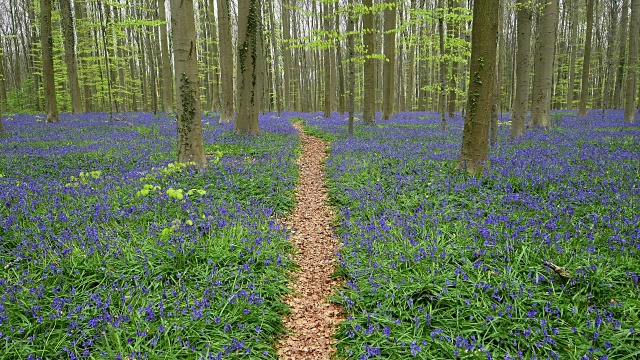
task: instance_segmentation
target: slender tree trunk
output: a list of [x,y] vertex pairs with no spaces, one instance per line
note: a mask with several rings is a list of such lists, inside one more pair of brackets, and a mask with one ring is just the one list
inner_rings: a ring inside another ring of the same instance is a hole
[[618,61],[617,72],[614,93],[613,108],[622,108],[622,95],[626,62],[627,37],[628,15],[628,7],[629,3],[628,0],[622,0],[622,11],[620,25],[619,45],[620,49]]
[[[448,111],[449,117],[453,117],[456,109],[457,97],[457,74],[459,66],[458,62],[453,59],[458,56],[456,46],[452,45],[449,50],[452,59],[449,62],[450,68],[450,72],[448,92]],[[447,31],[450,39],[460,38],[459,23],[460,20],[455,16],[447,25]],[[451,14],[455,13],[455,8],[460,6],[459,1],[457,0],[448,0],[448,9]]]
[[[332,108],[332,86],[331,86],[333,77],[332,72],[332,67],[330,66],[331,60],[331,51],[327,44],[324,49],[323,53],[324,61],[324,117],[326,118],[330,117]],[[324,31],[326,32],[325,39],[328,44],[330,40],[329,34],[331,30],[331,25],[330,25],[332,17],[330,16],[328,3],[324,3],[322,14]]]
[[220,68],[222,91],[222,111],[220,115],[220,123],[228,123],[233,121],[234,113],[234,90],[233,67],[233,56],[231,30],[230,13],[229,0],[217,0],[218,10],[218,30],[219,40],[220,62]]
[[584,59],[582,73],[582,77],[581,92],[579,108],[579,116],[587,116],[587,105],[589,94],[589,80],[591,52],[592,44],[593,22],[594,4],[595,0],[587,0],[587,14],[586,35]]
[[396,24],[396,8],[397,4],[395,0],[385,0],[385,4],[393,7],[384,10],[384,53],[386,60],[383,65],[383,74],[382,120],[389,120],[393,112],[395,85],[395,81],[394,77],[395,73],[396,49],[396,36],[395,32]]
[[579,0],[568,0],[574,3],[570,6],[571,16],[571,29],[570,33],[571,38],[570,43],[571,45],[570,60],[568,72],[567,109],[573,109],[575,81],[575,67],[577,55],[578,42],[578,38],[577,34],[578,30],[578,21],[577,6],[576,2]]
[[375,106],[376,95],[375,94],[376,89],[375,82],[375,62],[373,58],[375,42],[374,35],[375,28],[373,22],[373,15],[371,10],[372,6],[372,0],[363,0],[363,5],[367,7],[367,12],[362,16],[363,30],[363,42],[365,50],[364,75],[363,111],[363,123],[369,125],[374,124]]
[[162,88],[162,94],[164,109],[165,112],[170,113],[174,112],[173,99],[174,97],[171,67],[171,60],[169,53],[166,19],[165,0],[157,0],[159,20],[163,23],[159,25],[160,31],[161,66]]
[[624,121],[628,123],[635,123],[636,97],[637,88],[636,83],[637,70],[636,70],[638,54],[638,33],[640,30],[640,0],[631,0],[631,16],[629,34],[629,53],[627,65],[628,67],[626,82],[625,97],[625,104]]
[[517,34],[516,67],[516,76],[517,84],[515,90],[515,96],[512,114],[512,120],[510,136],[513,140],[519,138],[524,135],[526,119],[528,109],[530,77],[530,43],[532,24],[532,10],[527,6],[528,0],[517,0]]
[[2,119],[3,114],[6,110],[6,105],[7,97],[5,76],[4,65],[4,51],[2,45],[3,41],[2,40],[2,31],[0,31],[0,134],[4,133],[4,129]]
[[439,66],[439,83],[440,87],[439,94],[438,110],[441,115],[441,130],[445,131],[447,126],[446,111],[447,102],[446,101],[446,84],[447,62],[445,58],[445,25],[445,15],[444,0],[439,0],[438,6],[440,12],[438,20],[439,46],[440,53]]
[[471,81],[469,85],[466,117],[464,125],[460,161],[457,168],[466,171],[472,175],[482,174],[488,155],[488,134],[489,120],[494,102],[494,88],[496,65],[495,57],[497,48],[498,30],[498,14],[499,0],[476,0],[473,9],[473,17],[472,46],[470,64]]
[[271,27],[270,36],[271,34],[271,48],[273,52],[273,61],[275,80],[275,85],[276,105],[277,115],[280,116],[282,111],[282,90],[280,74],[280,66],[278,52],[278,48],[275,34],[277,27],[275,21],[274,8],[274,4],[275,0],[269,0],[269,7],[270,5],[269,11]]
[[550,0],[543,8],[540,22],[538,39],[536,49],[536,58],[533,88],[532,116],[531,121],[533,126],[546,129],[550,127],[551,123],[551,92],[553,73],[554,54],[556,37],[556,26],[558,15],[558,0]]
[[[346,29],[348,36],[348,57],[349,61],[348,70],[349,97],[347,106],[349,114],[348,121],[348,136],[353,137],[354,127],[355,99],[355,84],[356,80],[355,75],[355,43],[354,25],[355,21],[350,11],[348,11],[347,14],[347,24]],[[350,10],[353,5],[353,0],[348,0],[348,9]]]
[[290,35],[290,17],[289,0],[282,0],[282,16],[283,40],[282,44],[283,64],[284,90],[284,108],[288,111],[292,111],[291,92],[291,88],[290,84],[291,80],[291,52],[289,47]]
[[242,133],[256,134],[259,132],[258,121],[258,111],[260,104],[260,82],[259,65],[258,61],[260,57],[259,52],[263,50],[259,46],[260,29],[261,25],[260,12],[260,0],[247,0],[239,2],[238,13],[237,68],[237,98],[238,102],[237,113],[235,124],[235,131]]
[[55,123],[60,121],[57,106],[55,83],[54,76],[53,49],[52,29],[51,20],[51,9],[52,7],[51,0],[40,0],[41,18],[41,35],[40,39],[41,43],[43,72],[46,118],[46,123]]
[[196,42],[196,36],[193,0],[170,0],[171,18],[171,26],[173,42],[173,50],[175,62],[175,82],[177,110],[177,129],[178,161],[182,163],[195,162],[196,166],[202,171],[206,165],[202,132],[202,115],[201,111]]
[[499,114],[501,107],[501,91],[502,71],[501,71],[503,64],[502,58],[500,55],[503,49],[504,44],[502,43],[504,12],[503,0],[499,0],[498,23],[498,42],[496,56],[495,60],[496,64],[496,71],[494,85],[494,104],[492,108],[490,130],[490,145],[494,146],[498,143]]
[[[338,40],[336,47],[336,59],[338,71],[338,110],[341,115],[345,114],[346,109],[345,98],[347,95],[345,87],[344,66],[342,51],[342,43]],[[335,15],[335,29],[340,32],[340,11],[334,11]],[[334,10],[337,10],[339,4],[334,4],[335,7]]]
[[70,0],[60,0],[60,9],[62,17],[62,27],[64,38],[65,58],[65,62],[67,69],[67,74],[69,85],[72,112],[77,114],[82,112],[82,101],[81,97],[77,71],[77,64],[75,48],[75,35],[73,17]]
[[607,45],[607,59],[605,73],[606,71],[606,77],[604,87],[604,97],[602,107],[602,116],[604,117],[607,109],[611,106],[611,100],[615,74],[614,71],[614,54],[615,42],[617,27],[615,26],[617,23],[617,10],[618,0],[611,0],[609,12],[610,20],[609,25],[610,23]]

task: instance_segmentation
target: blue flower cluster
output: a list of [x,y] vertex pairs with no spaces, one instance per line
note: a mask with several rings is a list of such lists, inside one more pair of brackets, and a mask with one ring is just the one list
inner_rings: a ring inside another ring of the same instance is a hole
[[175,122],[167,117],[141,113],[125,115],[125,121],[109,121],[106,114],[64,116],[60,124],[45,124],[37,116],[14,116],[4,120],[9,135],[0,138],[0,350],[0,358],[31,359],[109,358],[113,359],[170,358],[210,359],[255,357],[276,358],[272,347],[276,335],[282,332],[281,315],[288,310],[281,297],[287,292],[286,275],[292,265],[287,232],[278,220],[290,210],[295,200],[293,193],[298,171],[295,162],[299,148],[299,136],[287,119],[260,118],[261,134],[253,137],[232,134],[232,125],[217,125],[217,119],[209,116],[202,121],[209,164],[202,176],[192,167],[176,164]]
[[[339,272],[346,285],[337,298],[347,309],[348,318],[340,327],[338,354],[351,359],[385,358],[462,359],[627,359],[640,355],[640,285],[640,127],[623,123],[621,111],[610,111],[604,120],[598,113],[582,120],[569,113],[555,113],[555,128],[548,132],[530,131],[521,141],[509,141],[506,118],[501,118],[499,145],[490,151],[487,171],[477,179],[455,171],[463,123],[462,118],[449,119],[449,131],[441,133],[437,113],[398,114],[390,121],[378,121],[374,127],[356,126],[356,137],[346,138],[346,117],[335,114],[326,120],[315,115],[305,117],[307,128],[335,140],[327,163],[331,198],[340,213],[338,232],[342,243]],[[565,279],[546,264],[555,264],[569,273]]]

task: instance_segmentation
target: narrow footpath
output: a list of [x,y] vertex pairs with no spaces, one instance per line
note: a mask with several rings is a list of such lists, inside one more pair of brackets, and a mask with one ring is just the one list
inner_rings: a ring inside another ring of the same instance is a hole
[[327,156],[326,151],[327,145],[318,138],[305,134],[300,125],[296,124],[302,140],[302,153],[299,159],[300,175],[296,190],[296,206],[286,223],[293,231],[291,241],[298,251],[293,260],[301,267],[293,274],[294,278],[291,287],[294,292],[285,299],[291,309],[291,314],[283,320],[289,332],[279,339],[278,354],[280,359],[330,359],[335,352],[333,336],[337,329],[337,324],[345,319],[341,307],[326,300],[339,283],[331,277],[336,265],[335,254],[337,242],[331,227],[333,216],[332,210],[328,205],[328,195],[325,181],[324,164]]

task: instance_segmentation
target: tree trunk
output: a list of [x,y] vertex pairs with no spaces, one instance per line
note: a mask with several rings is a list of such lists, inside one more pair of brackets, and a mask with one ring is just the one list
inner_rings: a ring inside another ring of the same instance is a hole
[[582,77],[581,92],[579,108],[579,116],[587,116],[587,105],[589,94],[589,80],[591,51],[592,45],[593,22],[594,4],[595,0],[587,0],[587,17],[586,32],[585,49],[582,73]]
[[333,87],[331,86],[333,78],[332,71],[332,67],[330,66],[331,60],[331,52],[328,43],[330,40],[329,34],[331,30],[331,18],[329,12],[329,4],[324,2],[322,14],[324,31],[326,32],[325,38],[326,44],[323,52],[324,62],[324,117],[327,118],[331,116],[332,102],[331,100],[333,95],[332,91]]
[[607,109],[611,106],[611,101],[614,79],[614,56],[615,40],[617,28],[615,25],[617,24],[617,11],[618,0],[613,0],[610,4],[609,14],[610,18],[609,25],[609,32],[607,42],[607,54],[606,69],[604,69],[606,73],[604,88],[604,95],[602,107],[602,116],[604,117]]
[[64,37],[65,58],[65,64],[67,68],[67,72],[71,101],[71,108],[73,113],[77,114],[82,112],[82,101],[81,97],[77,71],[77,64],[75,48],[75,35],[73,17],[70,0],[60,0],[60,9],[62,17],[62,29]]
[[[353,34],[355,21],[350,12],[347,12],[347,24],[346,29],[348,36],[348,57],[349,61],[348,70],[349,97],[347,106],[349,114],[348,121],[348,136],[353,137],[354,124],[355,102],[355,81],[356,83],[355,74],[355,47],[354,42],[355,34]],[[348,0],[349,11],[353,5],[353,0]]]
[[4,55],[3,48],[1,44],[3,43],[2,38],[2,31],[0,31],[0,134],[4,133],[4,129],[2,120],[2,116],[6,109],[6,99],[7,101],[6,85],[4,67]]
[[439,66],[439,83],[440,87],[439,94],[438,111],[441,115],[441,130],[445,132],[447,123],[446,114],[446,105],[447,107],[446,99],[446,73],[447,69],[445,55],[445,26],[444,28],[445,20],[445,15],[444,0],[439,0],[438,6],[440,12],[438,20],[439,46],[440,53]]
[[629,54],[627,64],[628,68],[626,80],[625,99],[625,104],[624,121],[628,123],[633,123],[635,122],[636,86],[636,78],[637,70],[636,70],[638,54],[638,33],[640,29],[640,0],[631,0],[631,16],[629,34]]
[[622,7],[622,11],[620,25],[620,30],[619,43],[620,49],[614,93],[613,108],[622,108],[622,99],[623,83],[625,71],[626,59],[626,50],[628,18],[628,0],[623,0]]
[[384,10],[384,53],[386,60],[383,65],[383,76],[382,119],[385,120],[389,120],[393,112],[395,85],[395,81],[394,77],[395,73],[396,49],[396,36],[395,32],[396,22],[396,4],[395,0],[385,0],[385,4],[393,7]]
[[233,58],[230,15],[229,0],[217,0],[218,10],[218,31],[219,41],[220,63],[220,74],[222,89],[222,110],[220,116],[220,123],[228,123],[233,121],[234,113],[234,99]]
[[579,0],[569,0],[574,2],[570,7],[571,11],[571,15],[570,46],[571,46],[569,67],[568,72],[567,106],[567,109],[573,109],[574,94],[575,82],[575,67],[577,55],[578,42],[578,38],[577,34],[578,30],[578,23],[579,19],[577,13],[577,6],[575,3]]
[[51,0],[40,0],[41,18],[41,32],[40,36],[42,55],[45,108],[46,114],[46,123],[53,123],[60,122],[57,106],[55,83],[54,74],[53,51],[53,45],[51,19],[51,9],[52,7]]
[[280,72],[280,66],[278,52],[278,48],[276,38],[276,29],[277,29],[275,21],[274,8],[275,10],[274,4],[275,0],[270,0],[269,3],[270,8],[269,9],[271,28],[270,35],[271,33],[271,46],[273,53],[273,60],[275,80],[275,85],[276,105],[277,115],[280,116],[282,111],[282,96]]
[[515,90],[515,96],[512,114],[512,121],[510,135],[512,139],[516,139],[524,135],[526,119],[528,109],[530,77],[530,43],[532,24],[532,9],[528,8],[528,0],[517,0],[517,34],[516,67],[516,74],[517,84]]
[[490,145],[495,146],[498,141],[499,119],[499,115],[501,107],[501,89],[502,73],[503,61],[500,55],[502,53],[504,45],[502,40],[503,30],[503,23],[504,11],[503,0],[499,0],[498,23],[498,40],[496,56],[495,60],[496,64],[496,71],[494,85],[494,102],[491,115],[490,134]]
[[177,110],[177,131],[178,161],[182,163],[195,162],[196,166],[202,171],[206,165],[202,132],[202,115],[201,110],[196,43],[196,35],[193,2],[192,0],[170,0],[171,18],[171,25],[175,66],[175,82]]
[[488,129],[490,116],[494,102],[494,87],[496,67],[496,56],[498,33],[498,14],[499,0],[475,0],[473,11],[472,48],[471,52],[470,67],[471,80],[468,89],[468,96],[466,116],[464,126],[460,161],[457,168],[466,171],[472,175],[482,174],[488,154]]
[[165,0],[157,0],[159,19],[162,23],[160,26],[160,37],[161,59],[161,66],[162,88],[164,111],[171,114],[174,110],[174,105],[173,103],[174,95],[172,83],[171,60],[169,53],[166,19]]
[[533,126],[546,129],[550,127],[551,123],[551,97],[555,43],[556,39],[556,26],[558,15],[558,0],[552,0],[543,7],[539,28],[539,32],[536,50],[535,69],[533,87],[532,115],[531,120]]
[[260,0],[247,0],[238,3],[238,14],[237,67],[237,98],[238,102],[237,113],[235,124],[235,131],[242,133],[256,134],[259,132],[258,121],[258,114],[260,103],[260,96],[259,61],[260,55],[259,40],[261,23],[260,14]]
[[[342,51],[342,44],[339,39],[336,45],[336,59],[338,71],[338,110],[341,115],[345,114],[346,109],[345,98],[347,95],[345,87],[344,66]],[[335,14],[335,29],[340,33],[340,12],[336,10],[338,10],[338,4],[335,4],[334,12]]]
[[375,82],[375,62],[373,58],[375,42],[374,33],[373,14],[371,10],[372,6],[372,0],[363,0],[363,5],[367,7],[366,13],[362,15],[363,37],[363,43],[365,50],[364,75],[363,110],[363,123],[369,125],[374,124],[375,120],[375,103],[376,97],[375,93],[376,89]]

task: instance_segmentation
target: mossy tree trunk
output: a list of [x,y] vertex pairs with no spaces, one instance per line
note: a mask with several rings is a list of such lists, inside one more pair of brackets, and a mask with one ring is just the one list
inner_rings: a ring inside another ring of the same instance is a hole
[[383,110],[382,115],[382,119],[389,120],[393,112],[395,86],[396,58],[396,35],[395,31],[396,25],[396,9],[397,3],[393,0],[385,0],[385,3],[392,7],[384,9],[384,54],[386,59],[383,68],[383,89],[382,106]]
[[196,42],[196,35],[193,4],[193,0],[170,0],[171,18],[176,78],[175,83],[177,106],[177,129],[178,161],[182,163],[189,162],[195,162],[197,167],[202,170],[206,165],[202,132],[202,116],[201,111]]
[[640,0],[631,0],[631,16],[629,32],[629,50],[627,66],[627,73],[625,95],[625,104],[624,121],[628,123],[635,123],[636,97],[637,86],[636,84],[637,70],[636,70],[638,54],[638,37],[640,29]]
[[234,94],[233,63],[233,56],[231,32],[230,11],[229,0],[217,0],[218,20],[218,25],[220,69],[220,77],[222,88],[222,110],[220,116],[220,123],[228,123],[233,121],[234,113]]
[[238,103],[235,124],[235,131],[241,133],[256,134],[259,132],[258,120],[258,113],[262,94],[258,93],[261,89],[260,68],[261,50],[260,31],[261,23],[260,12],[261,4],[259,0],[245,0],[238,3],[238,15],[237,66],[236,86],[237,98]]
[[51,0],[40,0],[41,18],[41,31],[40,36],[42,55],[44,94],[46,117],[46,123],[53,123],[59,122],[59,116],[57,106],[54,72],[53,49],[53,45],[51,19],[51,11],[52,7]]
[[550,0],[542,10],[541,18],[539,22],[539,34],[536,48],[534,80],[533,83],[533,94],[531,122],[533,127],[548,129],[551,125],[551,97],[554,57],[555,43],[556,39],[558,12],[558,0]]
[[374,124],[376,92],[375,79],[375,60],[373,59],[375,42],[374,35],[375,27],[374,29],[372,6],[372,0],[362,0],[363,5],[367,7],[366,12],[362,17],[363,42],[365,50],[363,96],[363,123],[369,125]]
[[524,136],[526,119],[528,108],[530,81],[530,42],[532,26],[532,10],[528,5],[528,0],[517,0],[517,14],[516,65],[516,76],[515,97],[513,106],[510,136],[513,140]]
[[457,168],[465,171],[472,175],[482,174],[488,154],[488,139],[489,121],[494,101],[496,62],[496,56],[498,33],[498,10],[499,0],[476,0],[473,9],[472,46],[470,64],[470,81],[468,89],[466,116],[463,131],[463,135],[460,159]]

